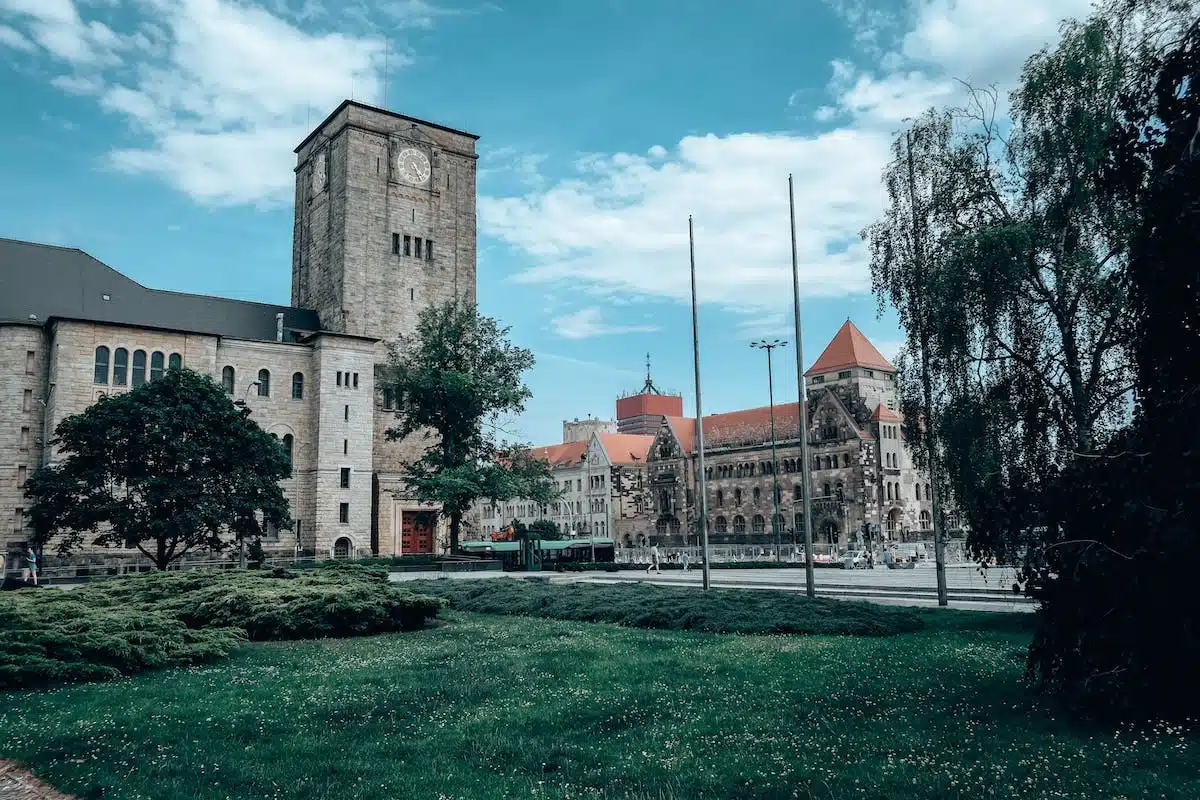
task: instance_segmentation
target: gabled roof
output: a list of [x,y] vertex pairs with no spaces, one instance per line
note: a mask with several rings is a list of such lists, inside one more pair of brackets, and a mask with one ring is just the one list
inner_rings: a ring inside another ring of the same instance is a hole
[[[705,448],[744,443],[771,441],[771,410],[769,406],[708,415],[704,419]],[[799,438],[800,425],[797,402],[774,405],[776,442]]]
[[624,434],[600,432],[596,435],[610,462],[615,465],[630,465],[645,464],[651,447],[656,437],[652,435]]
[[684,453],[689,455],[695,451],[696,443],[696,430],[695,419],[687,417],[665,416],[664,419],[677,439]]
[[805,377],[833,372],[856,366],[877,369],[890,372],[896,372],[896,368],[875,348],[851,321],[847,320],[839,330],[810,369],[805,372]]
[[154,290],[143,286],[78,249],[46,245],[0,238],[0,321],[43,324],[52,317],[180,331],[262,341],[276,340],[276,313],[283,313],[285,329],[320,331],[319,318],[315,311],[225,298]]
[[560,444],[531,448],[530,453],[531,457],[538,460],[543,460],[549,463],[551,467],[560,467],[573,466],[579,464],[587,451],[588,441],[577,441],[564,444]]
[[881,402],[875,410],[871,418],[873,422],[903,422],[903,416],[889,408]]

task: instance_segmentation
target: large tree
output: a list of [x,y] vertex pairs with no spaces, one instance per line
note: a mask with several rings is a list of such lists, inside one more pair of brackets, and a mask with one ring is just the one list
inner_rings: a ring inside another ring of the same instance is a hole
[[420,458],[408,462],[406,479],[420,501],[440,504],[450,523],[451,552],[457,552],[463,515],[479,499],[505,500],[519,497],[540,503],[551,502],[557,493],[546,462],[532,459],[526,447],[502,440],[497,420],[522,412],[531,393],[522,380],[522,374],[535,364],[532,352],[508,342],[508,328],[501,328],[495,319],[481,315],[473,304],[454,300],[427,307],[420,313],[415,333],[399,340],[391,349],[389,360],[380,370],[380,385],[394,393],[397,401],[396,422],[386,433],[391,441],[417,437],[426,443]]
[[55,539],[59,553],[68,556],[88,539],[96,546],[135,548],[151,559],[160,571],[192,550],[220,551],[237,539],[261,536],[265,524],[285,529],[291,525],[288,504],[278,481],[291,475],[291,463],[277,441],[266,433],[209,378],[185,369],[171,369],[164,376],[124,394],[103,398],[83,412],[60,421],[51,443],[62,459],[38,470],[28,480],[25,491],[32,502],[30,517],[39,545]]

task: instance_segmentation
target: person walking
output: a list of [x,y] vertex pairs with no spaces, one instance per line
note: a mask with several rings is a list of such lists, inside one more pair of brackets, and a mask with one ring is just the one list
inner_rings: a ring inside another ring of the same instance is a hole
[[25,557],[26,565],[23,577],[27,584],[31,579],[35,588],[38,584],[37,571],[37,555],[32,547],[28,547]]
[[690,561],[688,552],[684,551],[681,555],[681,563],[683,572],[687,572],[689,569],[689,561]]
[[647,569],[647,572],[654,571],[657,573],[661,574],[659,551],[657,545],[653,545],[650,552],[651,562]]

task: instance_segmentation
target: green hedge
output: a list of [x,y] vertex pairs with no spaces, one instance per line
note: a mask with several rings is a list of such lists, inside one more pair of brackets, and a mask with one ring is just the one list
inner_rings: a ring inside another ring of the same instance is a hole
[[506,578],[476,581],[440,580],[413,581],[406,584],[415,591],[444,598],[455,609],[483,613],[533,616],[569,620],[613,623],[632,627],[693,630],[718,633],[771,634],[827,634],[883,636],[920,630],[924,624],[919,613],[911,609],[876,605],[870,603],[806,597],[792,592],[714,589],[703,593],[694,588],[666,587],[636,583],[597,584],[587,583],[555,584]]
[[139,575],[88,584],[70,592],[49,589],[5,593],[0,600],[0,689],[51,682],[109,678],[150,668],[201,663],[225,656],[242,642],[355,636],[418,629],[435,616],[443,602],[388,582],[386,569],[346,565],[339,568],[299,573],[282,570],[267,572],[188,571]]

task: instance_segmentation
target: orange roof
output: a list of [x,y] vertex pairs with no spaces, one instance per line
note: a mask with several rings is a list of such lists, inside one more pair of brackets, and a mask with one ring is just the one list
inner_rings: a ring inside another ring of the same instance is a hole
[[814,364],[804,375],[809,376],[827,373],[856,366],[879,369],[895,373],[896,368],[869,342],[865,335],[848,319],[839,330]]
[[694,418],[678,416],[665,416],[666,421],[679,441],[685,454],[692,454],[695,450],[696,428]]
[[903,416],[887,407],[881,402],[875,410],[871,419],[876,422],[903,422]]
[[643,435],[600,432],[597,436],[609,459],[613,464],[622,465],[645,464],[650,449],[656,437],[652,435]]
[[530,452],[531,458],[547,461],[551,467],[575,465],[579,463],[586,452],[588,443],[587,441],[570,442],[570,443],[531,448]]

